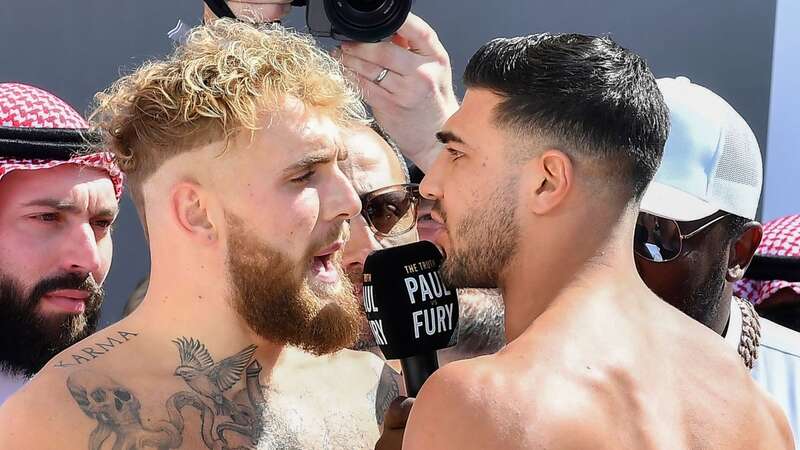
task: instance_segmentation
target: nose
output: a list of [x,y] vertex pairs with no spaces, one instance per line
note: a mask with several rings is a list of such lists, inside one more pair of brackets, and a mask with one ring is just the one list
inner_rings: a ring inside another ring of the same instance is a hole
[[425,175],[420,184],[420,194],[425,198],[431,200],[437,200],[442,198],[441,178],[444,168],[444,160],[446,152],[442,151],[438,155],[433,164]]
[[61,266],[62,270],[69,272],[91,273],[95,274],[101,269],[101,258],[96,236],[91,224],[87,223],[76,225],[72,233],[63,242],[61,260]]
[[350,224],[350,239],[345,246],[343,256],[343,264],[346,269],[359,266],[363,266],[364,262],[369,254],[374,251],[383,248],[367,225],[366,221],[360,214],[351,219]]
[[351,183],[341,170],[338,164],[333,164],[333,177],[328,185],[327,194],[321,201],[321,216],[327,221],[344,220],[358,215],[361,209],[361,202]]

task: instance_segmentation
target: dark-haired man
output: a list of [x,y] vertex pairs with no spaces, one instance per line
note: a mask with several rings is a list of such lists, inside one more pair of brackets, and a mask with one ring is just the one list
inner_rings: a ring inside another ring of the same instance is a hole
[[[348,148],[349,156],[345,171],[362,200],[362,213],[350,220],[350,238],[345,245],[343,253],[343,265],[354,287],[354,294],[360,297],[364,261],[369,254],[375,250],[431,238],[430,231],[441,227],[430,219],[431,201],[420,198],[416,185],[422,177],[414,178],[392,139],[374,121],[371,127],[361,126],[349,131],[346,135],[344,145]],[[495,290],[466,289],[459,291],[460,315],[457,346],[438,351],[441,364],[496,352],[504,344],[502,301]],[[383,358],[371,332],[366,323],[354,348],[360,350],[368,350]]]
[[[440,369],[426,382],[410,414],[402,447],[409,449],[464,449],[681,448],[772,449],[793,448],[785,416],[755,385],[735,353],[707,329],[657,298],[637,276],[631,248],[640,199],[658,166],[668,129],[668,114],[655,80],[643,60],[608,39],[572,34],[497,39],[482,47],[469,62],[465,76],[467,92],[459,111],[448,120],[438,136],[446,144],[422,184],[422,194],[437,201],[432,216],[445,225],[436,239],[448,256],[440,272],[453,287],[500,287],[505,298],[507,347],[493,355],[453,363]],[[718,414],[722,404],[728,414]]]
[[112,256],[111,226],[118,212],[118,199],[122,192],[121,173],[107,153],[77,155],[84,145],[84,137],[88,124],[74,109],[55,95],[32,86],[18,83],[0,83],[0,310],[0,404],[57,353],[94,332],[103,298],[101,286],[109,270]]
[[658,296],[723,337],[730,347],[737,350],[756,381],[775,398],[787,415],[798,443],[800,387],[796,374],[800,367],[800,335],[756,315],[747,297],[741,298],[733,295],[733,283],[741,279],[762,239],[762,226],[755,220],[762,186],[762,160],[757,140],[744,119],[723,99],[709,90],[681,77],[657,80],[670,111],[671,128],[661,165],[643,198],[634,240],[635,261],[643,280]]

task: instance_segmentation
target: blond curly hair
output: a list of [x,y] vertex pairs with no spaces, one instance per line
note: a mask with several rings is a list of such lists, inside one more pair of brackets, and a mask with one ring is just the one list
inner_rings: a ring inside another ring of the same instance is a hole
[[242,131],[253,132],[263,127],[268,115],[277,111],[282,100],[293,96],[305,105],[323,112],[343,126],[365,121],[366,112],[356,89],[346,78],[340,64],[323,50],[317,47],[311,38],[276,25],[257,26],[227,19],[221,19],[193,29],[189,34],[187,41],[165,60],[147,62],[133,73],[118,80],[107,90],[95,96],[96,107],[90,117],[93,127],[105,137],[104,144],[112,149],[121,168],[128,176],[132,193],[141,195],[141,185],[166,160],[188,150],[202,141],[224,139],[228,143],[233,136]]

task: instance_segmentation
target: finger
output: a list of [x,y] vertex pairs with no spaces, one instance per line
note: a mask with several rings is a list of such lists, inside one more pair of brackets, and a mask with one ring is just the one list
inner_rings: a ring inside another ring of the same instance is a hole
[[409,48],[409,43],[407,39],[399,35],[396,34],[392,36],[391,41],[394,44],[407,49]]
[[386,111],[396,107],[396,103],[394,99],[394,95],[367,79],[356,74],[352,74],[355,78],[353,81],[357,84],[361,92],[365,102],[375,111]]
[[391,431],[389,432],[384,432],[381,436],[375,446],[375,450],[402,450],[403,433],[396,431]]
[[344,54],[341,59],[344,66],[356,73],[365,79],[371,80],[373,84],[377,85],[390,93],[395,93],[399,91],[402,76],[400,74],[390,71],[387,73],[379,83],[376,80],[383,70],[383,67],[350,55]]
[[382,67],[385,67],[401,75],[407,75],[411,73],[420,65],[424,63],[419,56],[409,51],[390,42],[384,42],[375,44],[367,43],[343,42],[341,47],[344,54],[354,56]]
[[439,56],[446,52],[436,33],[431,26],[426,23],[423,19],[413,14],[409,14],[404,24],[398,30],[396,34],[407,41],[407,47],[412,51],[417,54],[430,57],[435,56]]
[[384,424],[384,429],[397,429],[404,428],[407,421],[415,398],[397,397],[390,405],[385,415]]

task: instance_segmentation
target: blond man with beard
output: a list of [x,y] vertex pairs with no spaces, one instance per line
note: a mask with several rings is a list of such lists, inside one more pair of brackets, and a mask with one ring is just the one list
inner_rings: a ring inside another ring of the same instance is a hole
[[186,449],[258,448],[351,449],[372,448],[378,436],[374,391],[384,364],[369,353],[336,352],[352,343],[359,331],[359,306],[339,264],[348,219],[358,213],[361,204],[338,164],[348,156],[341,143],[341,130],[363,120],[364,109],[335,62],[308,39],[278,27],[259,28],[222,19],[192,32],[186,43],[167,59],[147,64],[100,96],[94,119],[106,134],[128,178],[150,241],[151,279],[144,303],[130,317],[66,350],[0,410],[0,448],[72,449],[133,448]]

